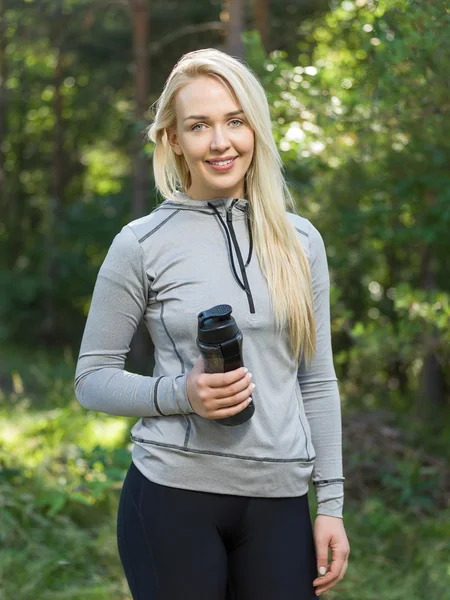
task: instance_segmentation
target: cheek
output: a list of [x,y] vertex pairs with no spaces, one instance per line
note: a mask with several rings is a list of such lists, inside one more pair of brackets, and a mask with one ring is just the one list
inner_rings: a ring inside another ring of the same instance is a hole
[[252,158],[254,153],[254,144],[252,139],[249,140],[248,139],[245,147],[245,151],[248,156],[248,160],[251,161]]
[[188,163],[192,163],[203,159],[204,154],[205,155],[204,143],[199,139],[185,138],[182,146],[183,152]]
[[193,162],[203,162],[206,154],[208,154],[208,145],[203,142],[205,141],[199,141],[191,145],[189,149],[190,160]]
[[247,131],[245,136],[243,137],[242,142],[242,147],[245,152],[252,153],[254,149],[254,133],[251,131]]

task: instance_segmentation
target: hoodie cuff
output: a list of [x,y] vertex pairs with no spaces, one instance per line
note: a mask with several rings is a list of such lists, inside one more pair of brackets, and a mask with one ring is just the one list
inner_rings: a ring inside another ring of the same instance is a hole
[[336,517],[343,519],[344,489],[344,481],[326,483],[320,481],[318,482],[314,482],[316,492],[317,504],[317,515],[321,514],[324,515]]
[[186,388],[188,373],[175,376],[162,376],[155,390],[155,403],[157,411],[163,416],[178,414],[191,414],[195,412],[189,401]]

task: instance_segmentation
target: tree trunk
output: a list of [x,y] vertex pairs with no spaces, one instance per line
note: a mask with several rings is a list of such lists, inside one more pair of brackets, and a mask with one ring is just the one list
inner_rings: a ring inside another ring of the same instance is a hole
[[5,18],[5,10],[3,1],[0,0],[0,87],[0,189],[3,190],[2,201],[0,205],[1,212],[4,216],[7,207],[2,204],[6,201],[5,185],[6,185],[4,169],[5,158],[4,149],[4,143],[6,132],[7,93],[8,65],[6,52],[8,43],[7,38],[7,22]]
[[[150,8],[149,0],[132,0],[131,6],[132,10],[135,84],[135,120],[136,130],[133,142],[133,162],[134,166],[133,183],[132,215],[135,220],[149,212],[148,200],[149,162],[143,151],[144,137],[142,132],[147,124],[146,115],[148,106],[149,72],[149,64],[148,51]],[[132,369],[144,375],[152,375],[154,366],[153,355],[153,345],[148,332],[143,322],[141,321],[133,337],[130,347],[129,359]]]
[[[388,365],[387,369],[390,377],[397,379],[399,386],[399,390],[402,396],[406,396],[408,392],[408,378],[404,368],[404,362],[397,357],[393,357],[393,359]],[[388,275],[386,279],[387,289],[394,288],[397,281],[399,281],[400,276],[399,269],[399,260],[393,247],[388,245],[385,251],[386,261],[388,271]],[[392,308],[389,312],[389,317],[393,325],[394,332],[397,332],[400,324],[398,314],[395,310],[392,301]],[[397,227],[397,219],[392,223],[392,227],[395,231]]]
[[147,123],[145,116],[148,106],[148,71],[149,67],[148,52],[148,39],[149,5],[148,0],[132,0],[132,6],[133,37],[135,68],[135,118],[136,130],[133,147],[133,160],[134,166],[132,211],[133,219],[142,216],[148,212],[148,174],[149,164],[142,147],[144,142],[143,130]]
[[255,28],[259,31],[261,38],[262,44],[266,52],[269,52],[269,4],[270,0],[253,0],[253,4],[254,18]]
[[[442,366],[439,362],[436,349],[439,339],[439,334],[435,327],[431,327],[431,330],[423,332],[423,346],[425,350],[423,365],[420,377],[420,382],[418,394],[416,400],[416,411],[419,415],[428,416],[439,415],[441,410],[444,406],[444,376]],[[421,254],[420,273],[419,273],[421,287],[431,292],[435,290],[435,279],[432,250],[431,245],[424,245]],[[428,193],[426,200],[428,204],[434,203],[434,198]]]
[[46,229],[46,250],[44,272],[45,284],[42,330],[43,334],[51,338],[56,331],[56,308],[54,304],[54,293],[53,286],[57,276],[57,261],[58,227],[61,216],[61,206],[63,191],[63,156],[64,152],[63,141],[63,103],[61,88],[64,74],[62,50],[58,39],[57,59],[54,77],[54,112],[55,116],[54,137],[52,160],[52,181],[47,210]]
[[224,0],[224,11],[228,13],[227,32],[227,38],[226,51],[229,55],[241,58],[245,58],[245,51],[242,39],[242,35],[244,28],[244,9],[243,0]]

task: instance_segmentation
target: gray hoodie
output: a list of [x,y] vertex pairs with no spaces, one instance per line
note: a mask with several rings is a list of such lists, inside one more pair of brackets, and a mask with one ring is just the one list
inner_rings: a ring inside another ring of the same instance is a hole
[[[329,276],[325,247],[321,235],[308,219],[286,211],[297,232],[310,263],[313,286],[317,347],[317,352],[309,369],[292,359],[286,327],[281,337],[277,337],[267,284],[253,248],[247,200],[227,198],[199,202],[178,191],[147,215],[128,224],[115,236],[98,274],[81,344],[75,375],[75,392],[80,403],[86,408],[113,415],[140,417],[131,429],[132,461],[149,480],[166,486],[217,493],[262,497],[289,497],[307,494],[309,479],[314,483],[318,505],[316,513],[342,518],[344,490],[340,396],[333,362],[330,329]],[[217,304],[229,304],[233,309],[232,315],[243,334],[243,362],[252,374],[256,387],[252,394],[255,410],[252,418],[238,426],[225,426],[194,413],[186,391],[186,380],[200,353],[196,344],[198,313]],[[142,318],[154,346],[154,376],[145,376],[124,371],[124,367],[131,340]]]

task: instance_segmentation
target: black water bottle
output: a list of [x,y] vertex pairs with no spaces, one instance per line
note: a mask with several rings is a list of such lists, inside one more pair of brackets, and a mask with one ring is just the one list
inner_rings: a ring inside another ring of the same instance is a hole
[[[244,366],[242,359],[242,348],[243,336],[232,315],[232,306],[225,304],[220,304],[198,314],[198,328],[197,345],[205,363],[205,373],[222,373],[234,370]],[[240,425],[248,420],[253,416],[255,410],[253,400],[246,408],[233,416],[220,419],[213,419],[218,423],[228,426]]]

